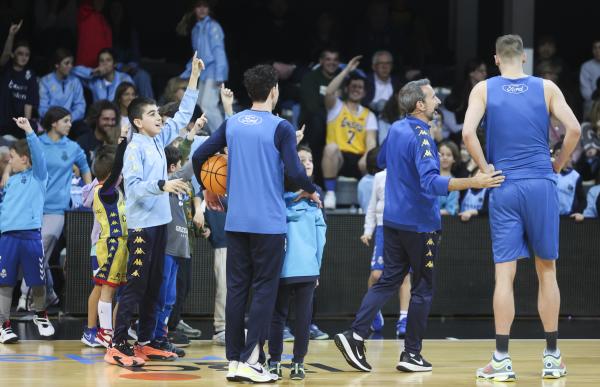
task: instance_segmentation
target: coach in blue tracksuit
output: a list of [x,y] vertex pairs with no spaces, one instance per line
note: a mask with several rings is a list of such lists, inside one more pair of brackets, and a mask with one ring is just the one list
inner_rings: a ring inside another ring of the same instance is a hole
[[[295,130],[289,122],[270,113],[277,102],[279,92],[276,73],[272,66],[258,65],[244,72],[244,84],[253,103],[251,109],[245,110],[232,116],[195,151],[192,159],[195,173],[199,175],[202,164],[213,154],[228,146],[227,190],[228,194],[228,207],[225,227],[227,242],[226,355],[229,362],[228,380],[243,380],[255,382],[272,382],[278,375],[272,376],[261,364],[265,361],[262,349],[273,312],[283,260],[286,228],[286,207],[284,199],[284,170],[289,179],[304,191],[300,196],[308,198],[320,204],[320,200],[297,155]],[[204,195],[209,209],[222,210],[219,199],[213,192],[205,191]],[[247,339],[244,338],[244,316],[250,288],[254,290],[247,325]]]
[[407,116],[392,125],[378,156],[379,167],[387,169],[384,216],[384,271],[379,281],[370,288],[364,298],[350,330],[335,336],[335,342],[349,364],[360,371],[371,371],[371,366],[366,362],[364,340],[368,337],[370,324],[377,313],[391,296],[396,294],[407,273],[412,269],[412,285],[404,350],[396,369],[407,372],[429,371],[433,368],[420,354],[433,294],[434,268],[438,255],[441,225],[438,196],[445,196],[451,191],[473,188],[498,187],[504,178],[499,171],[493,174],[480,174],[472,178],[459,179],[440,176],[440,165],[437,146],[430,134],[428,122],[432,120],[434,111],[440,103],[427,78],[407,83],[400,92],[399,100],[402,111],[409,112]]

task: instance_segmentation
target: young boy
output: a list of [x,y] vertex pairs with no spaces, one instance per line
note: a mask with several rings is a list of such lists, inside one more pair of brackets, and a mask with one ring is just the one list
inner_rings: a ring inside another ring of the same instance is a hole
[[[556,174],[557,178],[557,189],[559,201],[559,214],[563,216],[568,216],[572,218],[577,222],[583,221],[584,217],[583,213],[586,206],[586,194],[582,184],[582,179],[580,175],[573,167],[571,159],[569,159],[562,170]],[[553,148],[553,155],[556,159],[561,151],[563,145],[563,141],[558,141]]]
[[[292,380],[301,380],[305,378],[304,359],[308,346],[313,305],[313,295],[318,282],[319,275],[325,242],[326,226],[323,214],[318,205],[305,199],[298,201],[298,187],[291,183],[287,183],[285,197],[287,211],[287,220],[286,251],[280,279],[274,313],[271,322],[269,337],[269,349],[270,359],[268,363],[268,371],[282,379],[281,362],[281,356],[283,348],[283,332],[288,313],[291,293],[295,293],[295,306],[296,316],[295,325],[294,356],[292,360],[290,376]],[[312,153],[309,147],[300,146],[297,151],[308,177],[312,177],[313,169]]]
[[[157,303],[162,280],[167,233],[167,225],[172,219],[170,210],[168,193],[185,193],[188,185],[179,179],[167,180],[167,171],[164,147],[172,142],[178,135],[180,129],[187,125],[191,118],[198,92],[196,87],[199,75],[204,66],[203,62],[194,55],[192,73],[178,112],[173,119],[168,119],[161,131],[162,121],[154,101],[146,98],[135,98],[129,106],[129,119],[135,132],[126,150],[123,173],[125,184],[127,222],[130,229],[128,235],[128,247],[131,254],[128,265],[127,281],[120,298],[120,304],[116,319],[113,342],[104,359],[107,363],[125,366],[142,366],[146,359],[172,360],[177,356],[160,348],[160,344],[153,341],[156,324]],[[127,342],[127,330],[136,305],[139,305],[139,319],[138,340],[134,347]]]
[[0,343],[6,344],[18,342],[18,336],[12,331],[9,319],[13,289],[16,284],[19,265],[23,272],[24,278],[31,286],[33,295],[32,309],[36,312],[33,320],[41,336],[53,336],[54,329],[48,318],[45,309],[45,272],[43,268],[43,252],[41,236],[42,215],[48,175],[45,158],[41,144],[26,118],[21,117],[13,121],[26,133],[26,139],[18,141],[11,145],[9,162],[13,173],[6,184],[4,197],[0,207],[0,289]]

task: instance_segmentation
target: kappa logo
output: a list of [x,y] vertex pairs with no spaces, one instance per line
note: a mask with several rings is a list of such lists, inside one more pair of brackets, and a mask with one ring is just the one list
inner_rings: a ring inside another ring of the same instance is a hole
[[510,84],[506,85],[503,85],[502,88],[506,93],[513,94],[520,94],[524,93],[528,91],[528,86],[524,84]]
[[422,144],[421,142],[421,146],[430,146],[430,144],[428,140],[427,139],[423,139]]
[[114,238],[110,238],[108,241],[109,244],[112,244],[117,243],[117,240]]
[[145,242],[145,240],[140,236],[139,236],[135,238],[133,243],[136,244],[146,243]]
[[423,157],[433,157],[431,152],[430,150],[426,150]]
[[419,136],[427,136],[429,133],[426,131],[422,129],[419,132]]
[[431,250],[430,249],[426,255],[428,257],[432,257],[433,255]]
[[143,266],[143,264],[141,260],[142,259],[137,258],[139,259],[135,259],[133,263],[134,265],[139,266]]
[[113,252],[116,250],[114,246],[111,246],[110,251]]
[[434,266],[433,261],[430,260],[430,262],[429,260],[425,266],[427,268],[433,268]]
[[109,218],[113,218],[117,216],[118,215],[114,212],[112,212],[109,214]]
[[117,228],[114,228],[113,231],[113,233],[118,233],[121,231]]
[[118,222],[114,220],[113,220],[111,224],[112,226],[113,224],[113,226],[118,224]]
[[255,115],[249,114],[247,115],[243,115],[239,117],[238,116],[238,121],[243,124],[248,125],[257,125],[261,123],[263,121],[261,117]]
[[433,246],[434,244],[434,242],[432,238],[431,238],[427,241],[426,245],[427,243],[427,246]]
[[103,273],[99,273],[97,276],[97,278],[106,278],[106,277]]
[[6,269],[2,269],[2,271],[0,273],[0,277],[2,278],[6,278],[7,276],[7,274]]
[[131,273],[132,277],[138,277],[140,276],[138,270],[135,270],[132,274]]
[[138,255],[143,254],[145,254],[144,250],[140,248],[137,248],[134,252],[134,254]]

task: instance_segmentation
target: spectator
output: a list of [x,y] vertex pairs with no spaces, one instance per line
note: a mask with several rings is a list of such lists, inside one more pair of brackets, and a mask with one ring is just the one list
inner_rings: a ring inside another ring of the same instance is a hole
[[[209,0],[196,0],[194,4],[192,11],[184,15],[177,27],[178,34],[185,36],[191,34],[192,47],[204,62],[206,68],[202,72],[198,86],[199,94],[197,103],[206,115],[210,132],[215,131],[224,120],[219,107],[220,86],[228,80],[228,74],[229,66],[225,50],[223,29],[217,21],[210,17],[211,6]],[[189,61],[184,72],[179,76],[183,78],[189,78],[191,70],[191,61]]]
[[382,110],[379,116],[378,121],[378,142],[380,146],[383,142],[387,136],[389,129],[393,123],[401,118],[401,113],[399,108],[398,97],[398,92],[395,92],[388,100]]
[[587,121],[583,123],[581,127],[582,131],[581,143],[585,152],[592,148],[600,150],[600,98],[594,100]]
[[116,144],[116,137],[120,132],[116,126],[119,115],[119,110],[113,103],[107,100],[100,100],[91,105],[85,120],[88,127],[84,134],[77,138],[77,142],[84,151],[89,165],[92,165],[94,158],[95,152],[101,145],[110,144]]
[[379,147],[375,147],[367,152],[366,162],[367,168],[367,173],[360,180],[358,184],[357,191],[358,199],[360,207],[366,215],[368,207],[370,201],[375,174],[382,170],[377,166],[377,158],[379,151]]
[[[79,7],[77,14],[77,32],[78,40],[77,45],[76,64],[94,69],[98,64],[98,57],[101,50],[112,47],[112,31],[102,13],[105,5],[105,0],[83,0]],[[106,96],[101,97],[106,99]]]
[[340,47],[340,42],[339,38],[340,34],[340,29],[338,20],[332,16],[330,12],[323,12],[317,17],[315,26],[311,30],[313,35],[309,39],[308,52],[309,50],[309,58],[315,58],[321,54],[323,50],[329,47]]
[[[10,135],[16,138],[24,138],[25,134],[24,131],[18,128],[13,120],[13,117],[24,117],[31,120],[33,113],[33,109],[38,105],[38,88],[35,73],[28,67],[31,53],[29,44],[25,41],[20,41],[14,44],[14,39],[22,24],[22,20],[17,24],[12,24],[9,29],[9,33],[5,43],[4,48],[0,57],[0,136],[5,135]],[[11,63],[7,64],[10,58]]]
[[584,101],[583,107],[584,111],[584,118],[590,112],[592,103],[592,95],[596,89],[597,85],[597,81],[600,76],[600,37],[592,42],[592,48],[593,58],[587,61],[581,66],[579,82],[580,84],[580,91]]
[[[557,174],[557,189],[559,201],[559,207],[560,215],[567,215],[579,222],[585,218],[582,213],[586,206],[586,197],[582,182],[581,176],[577,171],[573,169],[572,161],[568,160],[567,165]],[[553,157],[557,158],[564,142],[560,141],[553,146]]]
[[114,100],[117,87],[123,82],[135,83],[128,74],[116,70],[114,52],[109,48],[103,48],[98,55],[98,65],[95,69],[83,66],[77,66],[73,69],[73,73],[80,78],[84,85],[89,88],[92,94],[93,101],[96,102],[102,99]]
[[[335,189],[338,175],[360,179],[366,172],[366,153],[377,145],[377,122],[374,114],[367,108],[360,105],[365,93],[365,79],[351,73],[358,67],[361,56],[357,56],[351,59],[347,66],[330,82],[325,91],[325,106],[327,110],[327,143],[323,153],[322,165],[325,189],[324,207],[330,209],[335,209],[336,205]],[[344,88],[344,99],[342,100],[336,95],[347,75],[350,75]]]
[[[327,114],[324,103],[324,97],[327,86],[333,78],[338,70],[339,64],[339,53],[336,49],[330,48],[324,48],[320,54],[318,67],[306,75],[303,79],[300,86],[300,100],[301,106],[299,122],[300,125],[306,125],[306,141],[313,152],[313,156],[317,166],[322,158],[326,134],[326,120]],[[315,183],[322,185],[322,173],[321,168],[316,167],[314,171]]]
[[174,77],[169,79],[166,86],[161,99],[161,104],[164,104],[172,102],[180,102],[187,86],[187,80],[178,77]]
[[[443,141],[438,147],[440,158],[440,175],[454,178],[451,172],[454,165],[460,158],[459,150],[455,143],[450,141]],[[439,196],[438,198],[440,205],[440,215],[449,215],[453,216],[457,214],[459,202],[459,191],[450,191],[447,196]]]
[[64,108],[71,112],[72,121],[77,121],[84,118],[86,106],[82,86],[78,78],[70,74],[73,67],[73,55],[68,49],[59,48],[55,51],[54,58],[54,63],[55,71],[41,78],[39,85],[40,103],[38,111],[39,115],[43,117],[51,106],[59,106]]
[[[489,190],[486,188],[481,189],[469,188],[465,193],[461,200],[459,216],[463,222],[467,222],[474,216],[485,214],[488,212]],[[476,168],[471,172],[471,177],[476,176],[479,170],[480,169]]]
[[585,218],[598,218],[600,211],[600,169],[597,172],[595,181],[596,185],[592,186],[589,190],[587,194],[587,205],[583,213]]
[[446,99],[441,109],[444,119],[444,125],[450,132],[450,139],[459,145],[462,139],[461,133],[468,102],[469,96],[473,87],[479,82],[485,80],[487,76],[487,65],[480,59],[476,58],[469,60],[465,67],[464,76],[462,81],[452,89],[451,93]]
[[[538,44],[536,48],[535,65],[536,71],[540,66],[549,65],[555,69],[558,78],[566,71],[564,60],[556,55],[557,51],[556,42],[553,36],[543,36],[538,40]],[[535,74],[540,74],[537,70]]]
[[137,90],[134,84],[127,82],[122,82],[117,88],[115,94],[114,105],[118,107],[120,113],[118,127],[121,128],[124,126],[130,126],[128,115],[128,108],[131,101],[137,97]]
[[366,85],[366,94],[362,104],[378,115],[382,112],[386,103],[392,96],[398,92],[400,83],[396,76],[392,76],[393,64],[393,55],[388,51],[383,50],[375,52],[372,58],[372,70],[374,71],[367,76]]

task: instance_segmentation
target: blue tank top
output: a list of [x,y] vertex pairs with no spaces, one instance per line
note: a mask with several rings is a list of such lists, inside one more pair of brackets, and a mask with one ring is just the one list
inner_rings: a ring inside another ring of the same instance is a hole
[[228,205],[225,230],[229,231],[265,234],[285,234],[287,229],[286,218],[286,208],[284,198],[284,167],[279,151],[275,144],[275,131],[282,119],[268,112],[249,110],[245,110],[227,119],[226,138],[228,149],[228,168],[227,179]]
[[557,174],[557,187],[559,202],[560,215],[570,215],[572,208],[576,190],[577,182],[580,176],[578,172],[572,169],[569,173],[564,174]]
[[485,196],[487,189],[485,188],[476,192],[469,188],[465,195],[461,204],[461,212],[469,210],[476,210],[478,211],[482,209],[484,204]]
[[484,125],[486,129],[486,142],[488,162],[494,164],[496,170],[502,170],[507,180],[539,178],[545,178],[555,181],[555,176],[552,167],[548,140],[549,122],[549,115],[544,96],[543,80],[537,77],[529,76],[517,79],[510,79],[497,76],[487,80],[487,105]]

